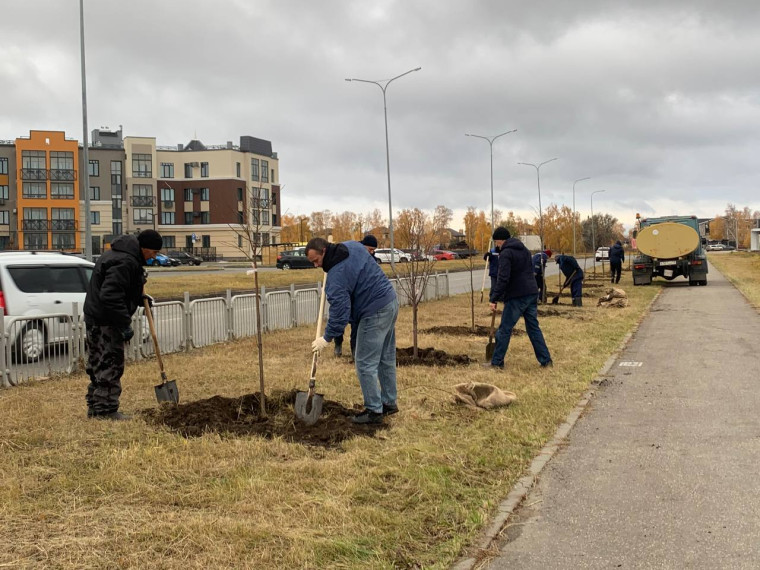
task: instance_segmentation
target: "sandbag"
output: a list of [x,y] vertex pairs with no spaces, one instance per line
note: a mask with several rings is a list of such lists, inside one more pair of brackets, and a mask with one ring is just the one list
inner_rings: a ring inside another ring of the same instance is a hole
[[604,295],[600,298],[597,304],[598,307],[608,308],[610,307],[619,308],[628,307],[628,298],[626,292],[622,289],[613,287],[606,290]]
[[454,398],[456,403],[463,404],[473,409],[484,410],[508,405],[516,399],[516,395],[512,392],[502,390],[496,386],[486,383],[471,382],[467,383],[461,383],[454,386],[455,394]]

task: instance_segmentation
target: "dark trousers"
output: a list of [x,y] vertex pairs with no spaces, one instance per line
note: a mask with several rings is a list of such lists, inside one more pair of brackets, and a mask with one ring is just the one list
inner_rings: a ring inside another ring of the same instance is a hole
[[545,293],[543,289],[544,280],[542,272],[538,274],[535,274],[535,278],[538,289],[538,298],[537,296],[539,302],[545,302]]
[[501,322],[495,336],[495,345],[491,363],[495,366],[503,367],[506,354],[511,338],[512,330],[521,316],[524,319],[527,333],[530,340],[536,357],[539,363],[543,365],[551,361],[551,357],[537,319],[537,298],[533,295],[507,299],[503,309]]
[[90,379],[86,397],[89,415],[100,415],[109,414],[117,411],[119,407],[119,398],[122,390],[120,380],[123,374],[125,361],[123,336],[118,328],[109,326],[101,326],[86,324],[86,332],[88,347],[88,353],[86,371]]
[[621,275],[622,267],[622,261],[610,261],[611,279],[611,283],[619,283]]
[[582,306],[582,293],[583,273],[581,270],[580,275],[576,274],[576,276],[570,284],[571,294],[573,301],[573,305],[578,306]]

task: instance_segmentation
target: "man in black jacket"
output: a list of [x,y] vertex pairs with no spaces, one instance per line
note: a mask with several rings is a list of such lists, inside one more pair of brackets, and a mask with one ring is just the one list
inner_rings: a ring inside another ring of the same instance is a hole
[[486,367],[503,368],[505,356],[510,342],[512,330],[520,317],[524,318],[527,333],[532,344],[535,356],[542,367],[552,366],[552,360],[537,319],[537,301],[538,289],[534,275],[531,254],[522,242],[512,237],[506,228],[500,227],[493,232],[493,239],[500,252],[496,285],[490,292],[490,309],[496,311],[498,301],[504,301],[501,322],[495,336],[495,346],[491,362],[483,364]]
[[622,267],[625,257],[624,250],[620,241],[618,240],[610,249],[609,254],[609,258],[611,274],[611,283],[619,283],[622,271]]
[[86,371],[90,378],[86,399],[88,408],[88,417],[121,420],[130,418],[118,411],[121,391],[121,380],[124,370],[124,345],[135,335],[131,325],[132,316],[143,303],[146,275],[143,269],[148,259],[153,259],[162,247],[162,237],[154,230],[144,230],[138,235],[121,235],[111,243],[111,249],[102,254],[95,266],[88,286],[83,310],[88,344],[88,359]]

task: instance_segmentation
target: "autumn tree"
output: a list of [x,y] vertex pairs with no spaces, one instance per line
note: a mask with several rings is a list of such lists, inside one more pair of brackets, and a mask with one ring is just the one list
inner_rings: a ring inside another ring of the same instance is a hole
[[544,231],[544,237],[543,242],[544,248],[566,252],[572,250],[573,238],[573,214],[572,209],[565,205],[559,207],[555,204],[550,204],[543,213]]
[[332,214],[330,210],[325,210],[323,211],[316,211],[311,213],[310,218],[310,228],[314,236],[327,238],[327,231],[330,227],[330,224],[332,220]]
[[592,231],[592,219],[588,218],[581,223],[581,232],[582,242],[587,251],[592,250],[601,246],[608,246],[618,240],[622,240],[624,231],[623,225],[614,217],[609,214],[594,214],[593,221],[593,234]]
[[442,244],[444,241],[444,232],[449,226],[453,218],[453,211],[445,206],[443,205],[437,205],[432,218],[432,225],[438,233],[437,243]]
[[357,224],[357,216],[354,212],[344,211],[345,212],[331,215],[330,220],[330,226],[332,230],[333,242],[339,242],[346,241],[354,238]]
[[281,226],[280,241],[284,243],[290,243],[299,241],[299,220],[301,216],[297,216],[288,214],[283,214],[281,218]]

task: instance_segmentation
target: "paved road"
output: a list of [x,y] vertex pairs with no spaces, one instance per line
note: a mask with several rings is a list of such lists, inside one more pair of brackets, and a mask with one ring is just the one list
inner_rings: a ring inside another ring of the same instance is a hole
[[760,568],[760,478],[757,473],[760,460],[760,394],[757,370],[757,340],[760,336],[760,316],[727,280],[711,266],[708,287],[690,287],[679,279],[669,284],[613,368],[568,438],[568,443],[548,465],[516,518],[510,520],[509,540],[489,569],[622,568]]

